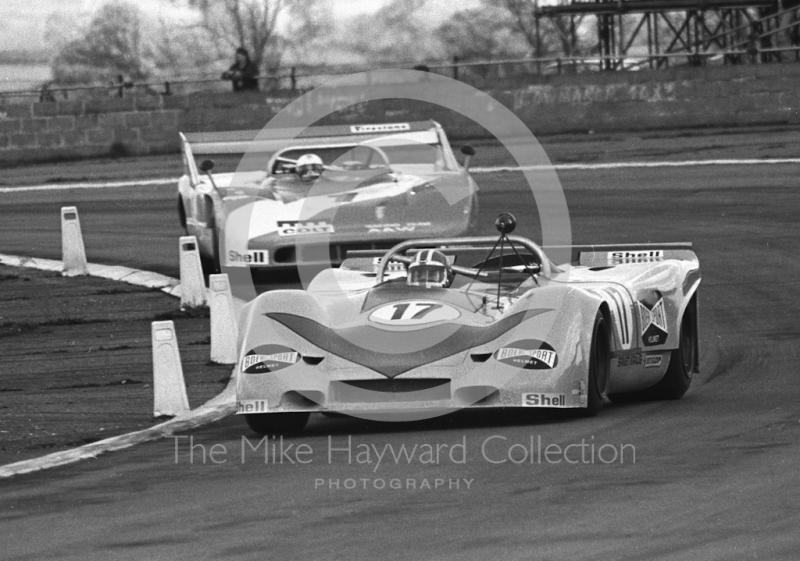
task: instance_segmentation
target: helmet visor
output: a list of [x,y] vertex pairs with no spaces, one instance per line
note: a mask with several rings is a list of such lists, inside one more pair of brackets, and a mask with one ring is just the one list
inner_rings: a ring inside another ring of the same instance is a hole
[[408,278],[408,284],[414,286],[418,286],[437,285],[442,286],[446,283],[447,274],[444,265],[437,263],[431,263],[429,264],[412,264],[409,269]]

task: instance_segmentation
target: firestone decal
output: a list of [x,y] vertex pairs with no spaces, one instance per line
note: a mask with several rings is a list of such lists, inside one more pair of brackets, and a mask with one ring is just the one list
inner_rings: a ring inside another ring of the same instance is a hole
[[558,364],[558,357],[556,352],[552,346],[545,342],[532,339],[530,340],[522,340],[511,343],[506,347],[497,350],[494,354],[495,360],[502,363],[524,369],[531,370],[535,370],[552,369]]
[[385,124],[363,125],[354,125],[350,126],[351,133],[360,134],[365,134],[383,132],[393,132],[406,131],[410,130],[410,123],[396,123],[394,124]]
[[299,353],[285,346],[272,344],[268,345],[262,345],[251,350],[242,358],[241,367],[242,372],[246,374],[257,374],[275,372],[289,367],[297,363],[301,357]]

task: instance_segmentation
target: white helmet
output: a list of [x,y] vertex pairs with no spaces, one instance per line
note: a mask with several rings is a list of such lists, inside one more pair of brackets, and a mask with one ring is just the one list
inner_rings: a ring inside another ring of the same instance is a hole
[[295,169],[297,174],[302,181],[308,182],[313,181],[320,177],[324,168],[323,163],[320,157],[314,154],[306,154],[297,159]]
[[446,256],[441,252],[437,250],[423,250],[418,252],[413,262],[409,265],[407,275],[407,284],[410,286],[416,286],[430,288],[444,288],[449,287],[452,281],[452,273]]

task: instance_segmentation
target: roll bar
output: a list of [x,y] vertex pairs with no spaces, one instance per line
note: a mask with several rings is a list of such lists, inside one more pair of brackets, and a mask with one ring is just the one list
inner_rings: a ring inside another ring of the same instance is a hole
[[[385,271],[393,257],[398,254],[417,247],[473,245],[482,244],[492,245],[497,241],[497,237],[465,237],[463,238],[434,238],[410,240],[396,245],[389,249],[382,259],[377,274],[376,280],[378,284],[383,282]],[[541,274],[548,278],[551,273],[550,261],[540,246],[528,239],[518,236],[507,236],[510,241],[525,248],[539,260],[541,267]],[[450,267],[455,272],[474,277],[475,273],[472,269],[455,266]]]

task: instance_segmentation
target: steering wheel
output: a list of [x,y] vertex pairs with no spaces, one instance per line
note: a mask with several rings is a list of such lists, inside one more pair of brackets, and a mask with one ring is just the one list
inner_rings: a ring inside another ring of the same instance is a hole
[[[435,247],[464,245],[468,246],[492,244],[497,240],[492,237],[469,237],[465,238],[447,238],[410,240],[396,245],[388,250],[381,259],[375,283],[379,284],[383,282],[386,269],[392,260],[408,264],[412,263],[414,258],[398,255],[409,249],[421,247]],[[540,274],[546,277],[550,277],[551,273],[550,261],[540,246],[528,239],[518,236],[507,236],[510,241],[526,249],[534,256],[540,267]],[[483,271],[479,276],[477,269],[452,265],[449,268],[455,273],[474,278],[494,279],[494,275]]]

